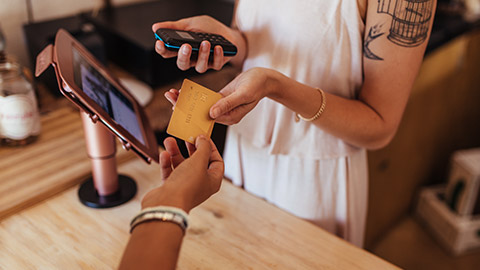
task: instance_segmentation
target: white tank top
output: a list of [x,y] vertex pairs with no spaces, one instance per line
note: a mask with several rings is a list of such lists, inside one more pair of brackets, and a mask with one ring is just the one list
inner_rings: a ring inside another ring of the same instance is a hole
[[[362,83],[362,47],[365,22],[366,0],[239,0],[235,16],[237,27],[246,35],[248,46],[248,54],[242,70],[247,70],[254,67],[262,67],[274,69],[295,80],[313,87],[318,87],[327,92],[350,99],[356,99]],[[237,124],[230,127],[230,131],[236,132],[257,147],[267,147],[271,154],[287,155],[319,159],[345,156],[359,149],[324,131],[312,124],[304,121],[295,122],[295,112],[276,102],[264,97],[258,105]]]

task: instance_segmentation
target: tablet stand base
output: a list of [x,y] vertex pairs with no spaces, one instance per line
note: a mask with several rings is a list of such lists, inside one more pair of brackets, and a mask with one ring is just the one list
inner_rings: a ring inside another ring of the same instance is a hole
[[110,208],[125,203],[135,196],[137,190],[137,186],[133,179],[127,176],[118,174],[116,160],[116,147],[115,138],[103,123],[98,123],[98,117],[94,115],[93,116],[81,111],[81,116],[85,135],[85,139],[88,157],[90,158],[92,166],[92,176],[81,185],[78,194],[80,200],[84,205],[94,208]]
[[99,195],[97,191],[94,186],[93,177],[91,177],[81,185],[78,191],[78,195],[81,203],[89,207],[94,208],[108,208],[123,204],[128,201],[135,196],[137,191],[137,187],[135,181],[129,177],[124,175],[119,175],[118,178],[119,184],[117,192],[110,195],[103,196]]

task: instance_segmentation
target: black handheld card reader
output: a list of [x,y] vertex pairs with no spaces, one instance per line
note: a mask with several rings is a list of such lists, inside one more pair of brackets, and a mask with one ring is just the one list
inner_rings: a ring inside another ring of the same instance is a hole
[[209,41],[211,45],[210,54],[213,54],[215,46],[219,45],[223,48],[224,56],[235,56],[237,52],[236,46],[222,36],[220,35],[207,33],[187,31],[161,28],[156,31],[155,35],[156,39],[163,41],[167,49],[172,50],[179,50],[182,44],[189,43],[192,47],[192,53],[198,53],[200,46],[201,42],[205,40]]

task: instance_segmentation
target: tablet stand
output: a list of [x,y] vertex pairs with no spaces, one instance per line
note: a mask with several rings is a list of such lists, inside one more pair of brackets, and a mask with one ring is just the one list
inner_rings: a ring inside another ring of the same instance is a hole
[[84,205],[94,208],[110,208],[124,203],[133,198],[136,193],[137,189],[135,181],[127,176],[117,174],[116,156],[116,146],[115,139],[111,132],[102,124],[97,122],[98,119],[96,115],[91,116],[83,111],[81,113],[85,136],[87,152],[92,164],[92,176],[87,179],[80,187],[78,194],[80,200]]

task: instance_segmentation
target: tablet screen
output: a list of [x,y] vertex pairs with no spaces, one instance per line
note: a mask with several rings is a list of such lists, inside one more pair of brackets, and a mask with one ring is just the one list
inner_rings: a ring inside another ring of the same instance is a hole
[[132,103],[103,76],[86,61],[75,47],[72,47],[73,51],[74,79],[76,84],[80,87],[82,91],[102,108],[112,119],[129,132],[140,142],[145,145],[145,143],[137,116],[134,110]]

